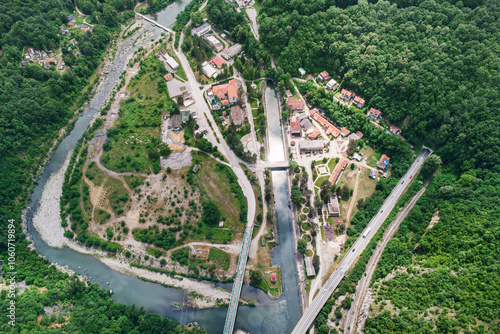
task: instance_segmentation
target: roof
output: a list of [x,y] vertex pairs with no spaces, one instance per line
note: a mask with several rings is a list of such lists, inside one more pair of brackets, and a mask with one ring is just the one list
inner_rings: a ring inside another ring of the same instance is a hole
[[302,99],[295,99],[292,97],[288,97],[287,101],[287,105],[292,109],[303,109],[304,105],[304,100]]
[[333,86],[337,84],[336,80],[332,79],[328,81],[327,86]]
[[217,73],[216,69],[209,64],[208,63],[203,66],[203,71],[205,75],[209,78],[213,77]]
[[376,109],[372,107],[371,109],[370,107],[369,113],[377,115],[379,117],[383,116],[382,115],[382,112],[381,111]]
[[171,125],[172,129],[177,129],[182,127],[181,122],[182,122],[182,118],[181,114],[174,114],[176,115],[172,115],[171,120]]
[[224,105],[229,105],[229,103],[230,105],[229,100],[225,99],[221,101],[221,104]]
[[308,131],[313,128],[314,128],[314,127],[311,122],[310,122],[308,118],[305,118],[300,121],[301,126],[304,127],[305,130]]
[[320,74],[320,76],[325,77],[329,76],[329,73],[326,71],[322,71]]
[[172,78],[173,80],[173,75],[170,73],[168,73],[168,74],[164,76],[164,79],[167,81],[171,80]]
[[189,116],[190,118],[191,112],[188,110],[182,110],[181,113],[182,118],[182,122],[186,122],[189,121]]
[[47,63],[55,63],[55,61],[56,63],[55,58],[46,58],[45,61]]
[[301,129],[300,122],[293,122],[289,123],[291,124],[291,131],[292,135],[294,133],[299,133],[299,134],[301,133]]
[[201,26],[193,28],[191,31],[191,33],[192,35],[197,34],[206,30],[207,31],[208,31],[212,28],[211,27],[208,23],[205,23],[201,25]]
[[363,138],[364,134],[362,132],[358,131],[356,131],[356,134],[361,138]]
[[313,132],[311,132],[307,135],[309,139],[315,139],[321,136],[321,134],[319,130],[315,127],[314,127],[312,131]]
[[345,168],[348,164],[348,160],[344,158],[340,158],[339,162],[338,162],[333,171],[329,179],[329,180],[331,184],[335,184],[337,181],[340,175]]
[[75,27],[75,23],[71,21],[69,22],[68,22],[67,26],[70,27]]
[[[237,92],[238,88],[238,84],[236,79],[233,79],[228,82],[229,83],[217,85],[212,87],[213,94],[217,96],[221,100],[228,96],[228,98],[233,97],[238,97]],[[233,86],[232,87],[234,88],[231,88],[231,94],[229,91],[229,87]]]
[[341,132],[341,131],[319,114],[316,110],[312,110],[311,113],[313,118],[317,121],[325,128],[327,135],[331,134],[335,137],[339,137],[338,136]]
[[243,117],[241,109],[238,105],[234,105],[236,106],[232,106],[230,110],[231,119],[233,120],[233,123],[242,123],[243,121]]
[[238,99],[238,87],[236,83],[236,85],[232,84],[231,83],[228,87],[228,98],[231,99],[235,98]]
[[354,102],[357,103],[365,104],[365,100],[358,96],[357,95],[354,99]]
[[305,257],[306,271],[306,273],[308,277],[317,275],[316,274],[315,269],[312,263],[312,257]]
[[167,56],[166,60],[167,64],[175,70],[175,69],[179,67],[179,65],[174,58],[173,58],[169,56]]
[[218,67],[219,68],[221,68],[225,62],[223,59],[218,56],[214,57],[211,61],[211,63]]
[[327,208],[328,215],[340,216],[340,206],[338,200],[338,198],[336,194],[331,194],[328,202],[326,206]]
[[350,134],[350,131],[344,127],[342,128],[341,129],[341,133],[343,137],[344,135],[344,137]]
[[387,168],[389,164],[390,158],[384,154],[383,154],[377,163],[377,167],[384,169],[388,169]]
[[312,140],[308,141],[300,141],[299,144],[299,148],[302,149],[313,149],[311,150],[318,149],[322,149],[324,148],[324,144],[323,140]]
[[271,273],[271,279],[274,280],[276,279],[276,274],[275,273]]
[[160,50],[160,54],[165,55],[163,56],[167,55],[167,51],[163,48]]
[[352,97],[352,95],[353,93],[345,89],[342,89],[341,91],[341,95],[344,95],[348,97]]
[[397,133],[401,131],[399,128],[393,125],[392,126],[391,124],[390,129],[393,133]]

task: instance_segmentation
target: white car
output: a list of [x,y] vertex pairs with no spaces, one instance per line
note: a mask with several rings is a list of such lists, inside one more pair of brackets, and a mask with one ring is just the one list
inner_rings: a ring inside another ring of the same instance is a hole
[[223,122],[222,124],[223,126],[227,126],[228,123],[227,122]]

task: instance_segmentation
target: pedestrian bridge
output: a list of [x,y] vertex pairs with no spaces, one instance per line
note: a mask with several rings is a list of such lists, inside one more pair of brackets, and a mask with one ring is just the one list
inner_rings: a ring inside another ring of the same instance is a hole
[[135,13],[138,17],[143,19],[149,22],[170,33],[175,33],[173,30],[160,24],[157,22],[143,15],[136,12]]
[[289,168],[289,162],[285,161],[282,161],[278,162],[267,162],[264,164],[265,168],[267,168],[271,170],[284,170]]

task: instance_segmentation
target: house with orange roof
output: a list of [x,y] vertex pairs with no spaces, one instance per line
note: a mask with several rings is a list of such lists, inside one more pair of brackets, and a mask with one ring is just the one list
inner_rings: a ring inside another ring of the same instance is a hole
[[357,106],[359,109],[363,108],[365,104],[365,100],[358,96],[356,96],[353,101],[353,104]]
[[304,108],[304,100],[302,99],[294,99],[293,97],[289,97],[287,100],[287,106],[293,111],[302,111]]
[[353,98],[353,92],[349,91],[345,89],[342,89],[341,91],[340,98],[345,101],[348,102]]
[[214,86],[212,87],[212,91],[213,95],[217,96],[220,100],[228,99],[229,103],[235,103],[237,102],[239,97],[238,92],[238,83],[236,79],[231,79],[228,83]]
[[307,135],[308,138],[312,140],[316,139],[321,136],[321,134],[319,130],[315,127],[314,127],[312,131],[308,134]]
[[211,64],[215,66],[220,69],[226,63],[221,57],[217,56],[211,60]]
[[333,171],[329,179],[329,182],[333,185],[337,182],[341,174],[347,166],[349,162],[348,161],[348,160],[344,158],[340,158],[339,162],[338,162]]
[[341,129],[341,133],[342,137],[347,137],[351,132],[347,129],[344,127],[342,128]]
[[164,76],[164,78],[167,82],[173,79],[173,75],[170,73],[168,73],[168,74]]
[[390,158],[384,154],[383,154],[380,159],[377,163],[376,165],[377,167],[382,169],[385,170],[388,168],[389,164]]
[[372,107],[367,114],[367,116],[373,119],[378,122],[378,121],[382,118],[383,114],[381,111],[376,109]]
[[318,80],[319,80],[323,82],[328,81],[330,78],[329,73],[326,71],[322,71],[318,76]]
[[391,132],[394,134],[400,134],[401,132],[401,131],[398,127],[391,125],[389,129],[390,129],[390,133]]

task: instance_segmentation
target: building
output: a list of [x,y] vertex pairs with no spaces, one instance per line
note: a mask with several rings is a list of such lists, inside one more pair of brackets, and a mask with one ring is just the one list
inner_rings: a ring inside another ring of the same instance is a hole
[[196,174],[199,170],[201,165],[200,164],[196,164],[193,168],[193,173],[194,173]]
[[211,27],[208,23],[204,23],[198,27],[193,28],[191,31],[191,35],[193,36],[197,35],[196,36],[200,37],[211,31]]
[[373,171],[371,171],[369,177],[372,179],[376,179],[376,173]]
[[312,140],[314,140],[321,136],[321,134],[319,130],[315,127],[314,127],[312,131],[307,134],[307,137]]
[[189,110],[182,110],[181,113],[181,120],[183,124],[187,123],[189,121],[191,113]]
[[178,131],[182,130],[182,118],[181,114],[176,114],[171,116],[171,129],[174,131]]
[[374,108],[370,108],[370,109],[367,114],[367,116],[373,119],[378,122],[378,121],[382,118],[383,114],[381,111]]
[[341,91],[340,98],[345,101],[348,102],[353,98],[353,94],[352,92],[345,89],[342,89]]
[[329,73],[327,71],[323,71],[317,76],[318,80],[324,82],[329,80],[330,78]]
[[213,94],[219,98],[223,103],[223,100],[228,99],[228,104],[236,103],[237,102],[239,97],[238,92],[238,83],[236,79],[233,79],[228,82],[229,83],[213,86],[212,89]]
[[290,132],[291,136],[300,137],[301,137],[302,133],[300,122],[296,121],[297,122],[291,122]]
[[344,158],[340,158],[339,162],[337,164],[334,169],[331,176],[330,176],[329,180],[332,185],[336,183],[338,180],[341,174],[344,170],[348,164],[348,160]]
[[271,281],[273,284],[276,283],[276,275],[275,273],[271,273],[271,277],[270,275]]
[[61,34],[64,35],[68,35],[70,34],[68,28],[63,26],[60,26]]
[[353,104],[357,106],[359,109],[363,108],[365,104],[365,100],[358,96],[356,96],[353,101]]
[[225,63],[225,61],[221,58],[218,56],[217,56],[213,58],[210,63],[216,67],[220,69]]
[[242,51],[242,45],[238,43],[235,44],[229,48],[224,49],[221,54],[224,59],[228,60],[230,59]]
[[333,135],[336,139],[341,133],[341,131],[323,117],[315,110],[311,110],[311,114],[313,118],[314,119],[321,124],[326,131],[327,136],[328,135]]
[[336,194],[331,194],[328,202],[326,206],[327,210],[327,213],[329,217],[339,217],[340,215],[340,206],[338,200],[338,198]]
[[312,263],[312,257],[305,257],[306,273],[306,274],[308,277],[315,276],[316,274],[315,269]]
[[337,82],[333,79],[332,79],[327,83],[326,88],[330,90],[336,90],[339,86]]
[[210,36],[206,36],[205,39],[210,46],[217,52],[219,52],[223,50],[224,48],[224,46],[215,36],[211,35]]
[[301,68],[297,69],[299,70],[300,76],[305,76],[307,72],[306,73],[305,69]]
[[364,134],[362,132],[358,131],[356,131],[356,134],[361,138],[359,139],[363,138]]
[[75,23],[76,23],[76,20],[73,15],[69,15],[67,18],[68,18],[68,21]]
[[344,127],[342,128],[341,129],[341,135],[342,137],[346,137],[350,135],[348,134],[352,133],[347,129]]
[[217,70],[213,67],[207,62],[205,62],[203,66],[203,71],[204,75],[208,78],[215,77],[213,78],[217,77]]
[[164,76],[164,78],[167,82],[173,79],[174,78],[172,74],[170,73],[168,73],[168,74]]
[[178,69],[179,65],[175,59],[167,55],[166,58],[166,62],[169,67],[171,67],[172,70],[176,71]]
[[234,106],[232,106],[230,110],[230,115],[232,123],[236,126],[242,126],[243,122],[243,115],[240,106],[236,105]]
[[293,97],[289,97],[288,99],[287,97],[287,106],[293,111],[302,111],[304,108],[304,100],[302,99],[294,99]]
[[396,134],[400,134],[401,132],[401,131],[398,127],[391,125],[390,128],[389,127],[391,133]]
[[171,80],[167,82],[167,87],[169,94],[170,97],[173,98],[180,96],[184,96],[182,97],[188,96],[189,92],[186,87],[186,84],[174,78],[174,79]]
[[382,170],[387,170],[389,165],[390,158],[384,154],[383,154],[378,162],[377,162],[376,166],[379,168],[384,169]]
[[300,120],[300,125],[305,129],[303,130],[307,133],[310,133],[315,128],[312,124],[308,118],[302,118],[304,119]]
[[309,141],[300,141],[299,144],[299,149],[301,154],[305,153],[309,153],[322,152],[324,147],[324,143],[323,140],[311,140]]
[[358,161],[359,163],[362,159],[362,156],[360,154],[356,153],[353,154],[353,159]]
[[286,96],[288,97],[292,97],[293,95],[290,90],[286,90],[285,93]]
[[69,21],[67,25],[68,27],[69,28],[74,28],[75,27],[75,23],[71,21],[70,22]]

